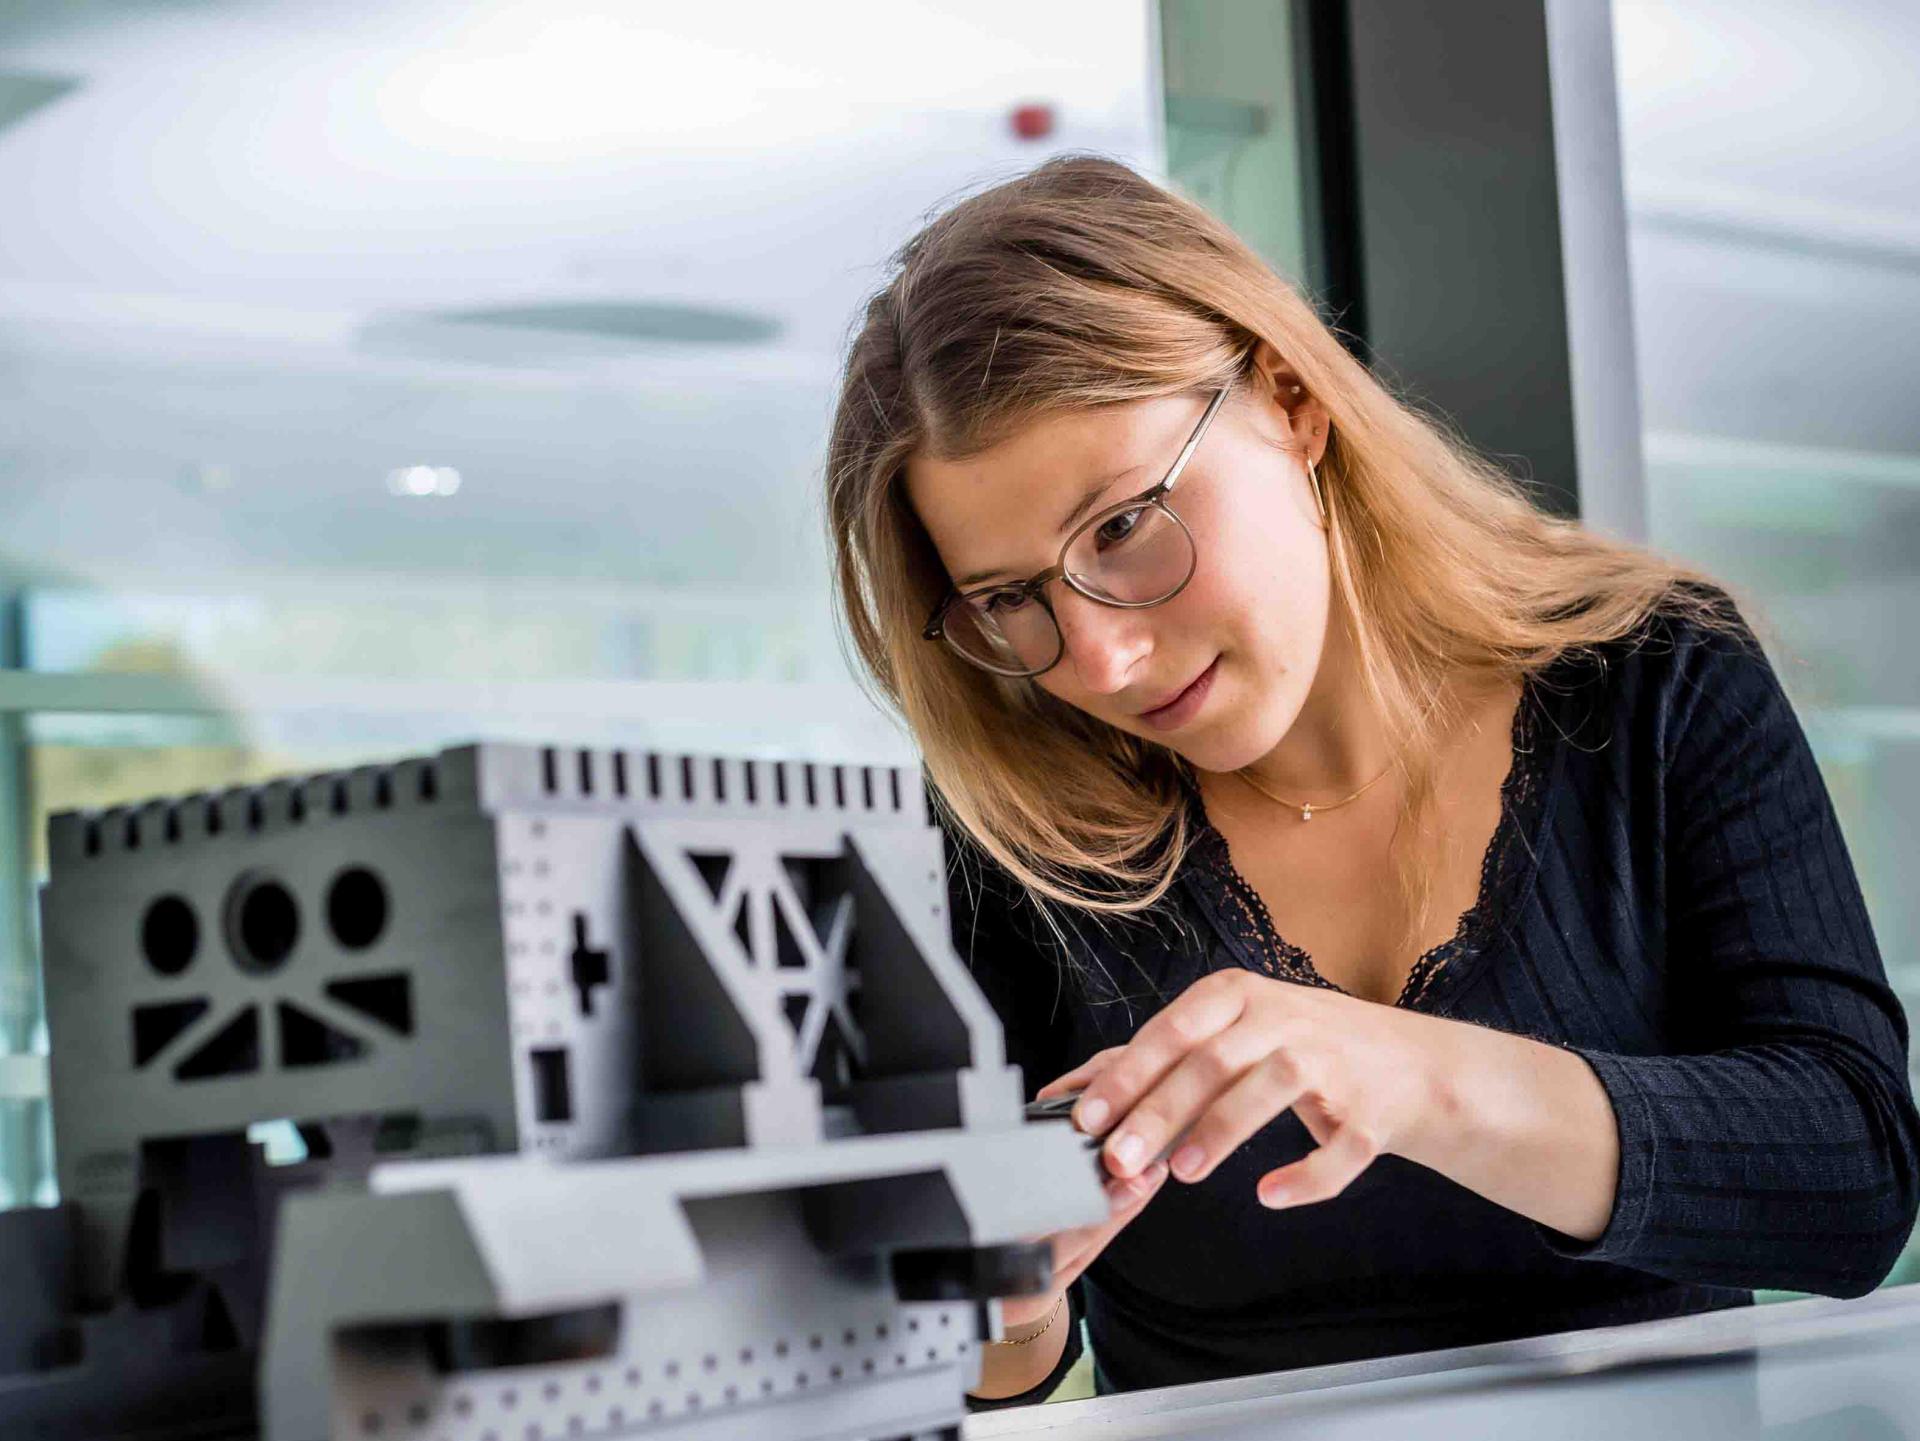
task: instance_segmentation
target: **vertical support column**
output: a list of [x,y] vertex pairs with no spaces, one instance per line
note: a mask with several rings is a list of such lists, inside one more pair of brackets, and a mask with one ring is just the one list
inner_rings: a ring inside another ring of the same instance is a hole
[[1446,416],[1473,445],[1529,479],[1543,509],[1586,518],[1623,539],[1644,537],[1644,498],[1608,0],[1474,0],[1448,6],[1409,6],[1397,0],[1305,0],[1313,54],[1347,66],[1324,82],[1349,96],[1345,130],[1322,112],[1320,143],[1341,148],[1328,159],[1335,174],[1350,160],[1354,188],[1351,233],[1328,236],[1328,273],[1356,276],[1349,312],[1364,317],[1360,348],[1390,386]]
[[1645,543],[1649,531],[1621,151],[1610,5],[1606,0],[1546,0],[1546,36],[1551,95],[1580,514],[1587,524],[1621,539]]
[[[40,1199],[47,1180],[45,1065],[32,1055],[40,1034],[41,990],[36,941],[35,895],[30,827],[30,798],[26,774],[26,717],[0,694],[0,1207],[31,1204]],[[23,661],[23,607],[17,589],[0,589],[0,688],[8,684],[4,672],[19,669]]]

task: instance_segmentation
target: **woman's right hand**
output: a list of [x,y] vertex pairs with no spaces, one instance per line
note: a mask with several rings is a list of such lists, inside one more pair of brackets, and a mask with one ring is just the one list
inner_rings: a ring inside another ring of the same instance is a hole
[[[1143,1208],[1167,1178],[1167,1165],[1158,1162],[1131,1179],[1104,1178],[1110,1213],[1105,1221],[1056,1233],[1050,1237],[1053,1249],[1053,1279],[1049,1290],[1036,1295],[1002,1299],[1002,1323],[1010,1329],[1050,1317],[1070,1285]],[[1036,1100],[1083,1088],[1121,1048],[1115,1047],[1097,1053],[1081,1066],[1040,1088]]]

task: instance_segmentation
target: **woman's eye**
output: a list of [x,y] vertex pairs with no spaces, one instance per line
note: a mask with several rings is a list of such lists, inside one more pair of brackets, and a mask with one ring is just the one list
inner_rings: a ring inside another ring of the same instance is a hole
[[1095,536],[1097,544],[1104,548],[1120,543],[1127,539],[1138,524],[1143,512],[1139,507],[1113,516],[1096,528]]
[[1029,598],[1022,591],[1010,589],[993,593],[979,598],[975,603],[989,616],[1008,613],[1019,609],[1029,602]]

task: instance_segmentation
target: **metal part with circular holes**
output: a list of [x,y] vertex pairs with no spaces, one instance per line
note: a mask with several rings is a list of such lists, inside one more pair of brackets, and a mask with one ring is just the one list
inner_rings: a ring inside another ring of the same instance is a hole
[[299,940],[300,918],[298,903],[286,885],[272,874],[257,870],[242,872],[229,890],[225,911],[225,928],[228,947],[239,967],[254,974],[269,974],[280,969],[292,955]]
[[198,918],[190,903],[176,893],[157,897],[146,909],[141,922],[141,948],[145,958],[154,971],[165,976],[178,975],[190,965],[198,951],[200,930]]
[[373,945],[385,931],[390,913],[390,903],[386,885],[377,873],[367,867],[356,865],[340,871],[329,885],[326,904],[328,926],[338,945],[349,950],[363,950]]

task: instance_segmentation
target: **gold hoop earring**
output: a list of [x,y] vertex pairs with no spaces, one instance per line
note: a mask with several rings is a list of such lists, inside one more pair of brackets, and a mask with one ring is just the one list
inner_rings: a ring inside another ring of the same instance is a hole
[[1330,524],[1330,517],[1323,489],[1318,477],[1316,468],[1310,457],[1305,459],[1310,488],[1316,503],[1322,528],[1327,529]]

